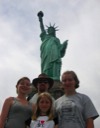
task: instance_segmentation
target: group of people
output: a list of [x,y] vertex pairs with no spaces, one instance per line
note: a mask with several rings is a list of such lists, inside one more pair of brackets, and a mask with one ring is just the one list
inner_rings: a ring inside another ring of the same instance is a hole
[[44,73],[39,75],[38,78],[33,79],[32,84],[37,90],[37,92],[28,102],[27,97],[29,93],[31,93],[32,88],[30,80],[28,77],[24,77],[17,81],[16,87],[17,97],[10,97],[6,99],[3,105],[1,114],[0,119],[0,128],[94,128],[94,119],[96,119],[99,115],[93,104],[91,100],[87,95],[79,93],[75,90],[79,87],[79,80],[75,72],[73,71],[67,71],[62,74],[62,83],[64,90],[64,95],[59,98],[56,100],[52,97],[48,91],[53,86],[54,82],[52,78],[50,78],[45,74]]

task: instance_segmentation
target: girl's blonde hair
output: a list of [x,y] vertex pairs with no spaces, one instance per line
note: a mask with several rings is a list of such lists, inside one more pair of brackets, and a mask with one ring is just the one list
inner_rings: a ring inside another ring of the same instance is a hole
[[43,93],[41,93],[38,98],[36,104],[36,110],[33,115],[32,118],[34,120],[35,120],[40,116],[41,112],[40,107],[39,109],[39,104],[40,100],[44,97],[48,98],[51,103],[51,105],[49,109],[46,114],[48,116],[48,120],[52,120],[54,117],[53,105],[53,101],[51,95],[49,93],[45,92]]

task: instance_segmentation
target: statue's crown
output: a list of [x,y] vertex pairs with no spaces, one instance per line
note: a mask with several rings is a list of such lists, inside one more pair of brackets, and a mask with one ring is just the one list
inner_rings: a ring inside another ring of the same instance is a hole
[[52,25],[51,26],[51,22],[49,26],[48,27],[46,24],[47,30],[51,28],[55,30],[53,31],[58,31],[60,29],[56,29],[59,27],[54,25],[56,24]]

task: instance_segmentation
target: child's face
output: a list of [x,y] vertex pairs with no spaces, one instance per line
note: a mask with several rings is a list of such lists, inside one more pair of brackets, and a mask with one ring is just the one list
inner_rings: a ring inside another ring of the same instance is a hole
[[40,99],[39,104],[39,108],[41,112],[41,114],[46,114],[46,112],[50,109],[51,105],[51,101],[45,96],[44,96]]

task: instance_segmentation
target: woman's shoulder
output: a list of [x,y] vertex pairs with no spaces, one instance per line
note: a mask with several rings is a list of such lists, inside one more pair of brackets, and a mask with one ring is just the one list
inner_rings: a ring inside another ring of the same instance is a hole
[[13,101],[13,97],[9,97],[7,98],[6,98],[4,102],[4,106],[7,106],[5,107],[12,105]]
[[5,99],[6,102],[10,102],[14,100],[14,97],[9,97]]
[[81,93],[76,93],[77,97],[83,101],[86,102],[86,101],[90,101],[91,100],[89,96],[85,94]]
[[90,97],[85,94],[77,92],[76,95],[77,95],[83,98],[88,98]]

